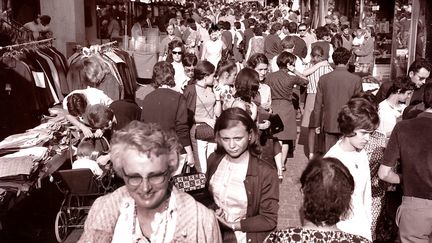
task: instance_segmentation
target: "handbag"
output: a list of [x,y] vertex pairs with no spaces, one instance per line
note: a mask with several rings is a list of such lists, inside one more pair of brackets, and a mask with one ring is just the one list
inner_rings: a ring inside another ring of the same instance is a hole
[[271,138],[276,134],[284,130],[284,125],[279,115],[277,114],[270,114],[269,118],[267,119],[270,121],[270,125],[269,128],[265,129],[263,132],[267,138]]
[[199,192],[201,190],[205,189],[206,182],[206,178],[205,174],[197,171],[195,166],[190,166],[185,162],[182,169],[180,174],[178,175],[173,176],[173,182],[176,187],[180,190],[188,193],[192,195],[195,193]]
[[202,124],[197,124],[196,128],[195,137],[197,139],[205,141],[213,141],[215,137],[214,136],[214,129],[206,123],[200,123]]

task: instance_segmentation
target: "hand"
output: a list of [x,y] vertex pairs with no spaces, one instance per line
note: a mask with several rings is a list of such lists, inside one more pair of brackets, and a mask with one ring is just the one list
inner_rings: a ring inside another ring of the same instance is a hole
[[330,64],[329,63],[328,60],[324,60],[324,61],[319,62],[320,67],[326,66]]
[[107,155],[102,155],[97,158],[96,162],[101,165],[107,165],[109,160],[110,160],[110,154],[105,154]]
[[96,138],[99,138],[103,136],[103,131],[101,129],[97,129],[94,134],[95,139]]
[[193,155],[188,155],[187,158],[187,164],[192,167],[195,166],[195,161]]
[[315,128],[315,132],[316,134],[320,134],[321,132],[321,131],[320,127],[316,127],[318,128]]
[[216,85],[213,89],[213,91],[215,95],[216,100],[220,100],[221,96],[222,89],[221,88],[219,85]]
[[258,126],[260,130],[264,130],[270,127],[271,123],[271,122],[267,120],[263,120],[263,122],[259,124],[258,125]]
[[295,66],[290,64],[287,65],[288,70],[292,72],[293,74],[295,71]]
[[91,130],[91,129],[84,125],[81,128],[80,126],[81,131],[82,131],[85,138],[90,138],[94,136]]

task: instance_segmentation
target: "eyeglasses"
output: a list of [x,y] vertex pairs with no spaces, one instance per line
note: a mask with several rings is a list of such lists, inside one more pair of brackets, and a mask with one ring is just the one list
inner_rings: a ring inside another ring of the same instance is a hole
[[173,54],[181,55],[183,53],[180,51],[176,52],[178,51],[172,51],[172,55]]
[[139,186],[145,178],[146,179],[148,180],[146,181],[152,185],[157,185],[162,183],[165,182],[166,178],[169,173],[169,172],[168,168],[165,172],[158,174],[145,177],[144,177],[137,175],[128,175],[123,171],[124,176],[125,178],[125,182],[130,185],[133,186]]
[[306,31],[306,29],[300,29],[297,31],[301,32]]

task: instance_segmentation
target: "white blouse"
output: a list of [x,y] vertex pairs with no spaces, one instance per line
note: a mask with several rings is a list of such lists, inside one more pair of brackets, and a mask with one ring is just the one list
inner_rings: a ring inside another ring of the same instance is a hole
[[397,122],[401,117],[403,112],[406,107],[406,105],[402,104],[397,107],[393,107],[386,99],[379,104],[378,110],[378,114],[380,119],[380,123],[378,128],[377,129],[377,130],[386,135],[387,138],[389,138],[393,129]]
[[[224,218],[229,222],[237,222],[245,218],[246,218],[247,208],[247,195],[244,183],[246,176],[248,165],[248,159],[239,163],[234,163],[230,162],[225,158],[223,158],[211,179],[209,189],[212,192],[215,202],[224,213]],[[241,231],[235,231],[236,238],[238,243],[246,243],[246,233]]]
[[351,198],[351,209],[348,218],[337,223],[337,227],[341,230],[348,233],[362,236],[372,241],[371,230],[371,221],[372,213],[371,215],[372,203],[371,182],[369,162],[367,154],[365,150],[361,150],[360,152],[354,151],[349,152],[342,149],[340,145],[341,141],[340,139],[325,155],[324,157],[333,157],[339,159],[349,170],[354,179],[355,185],[354,191]]

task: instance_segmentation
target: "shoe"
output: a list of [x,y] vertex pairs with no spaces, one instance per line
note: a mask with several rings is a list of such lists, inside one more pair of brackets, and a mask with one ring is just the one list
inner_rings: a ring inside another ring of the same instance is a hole
[[279,176],[278,174],[278,179],[279,179],[281,183],[283,179],[284,178],[282,174],[281,174]]

